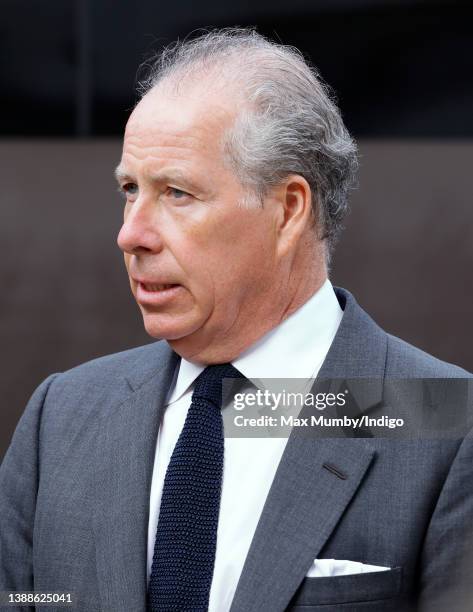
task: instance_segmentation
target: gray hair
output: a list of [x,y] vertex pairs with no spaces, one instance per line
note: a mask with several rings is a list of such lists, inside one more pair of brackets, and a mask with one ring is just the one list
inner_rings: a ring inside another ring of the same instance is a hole
[[145,66],[148,71],[146,78],[138,82],[138,90],[142,97],[165,78],[177,86],[187,77],[202,78],[202,72],[223,78],[211,79],[227,86],[245,101],[230,131],[226,135],[223,149],[242,184],[261,200],[269,189],[291,174],[298,174],[306,179],[311,189],[313,210],[320,239],[327,239],[327,255],[331,251],[342,228],[342,221],[348,209],[348,193],[354,185],[358,166],[356,146],[345,127],[333,97],[317,72],[296,48],[274,43],[250,28],[225,28],[204,33],[191,40],[179,41],[165,48]]

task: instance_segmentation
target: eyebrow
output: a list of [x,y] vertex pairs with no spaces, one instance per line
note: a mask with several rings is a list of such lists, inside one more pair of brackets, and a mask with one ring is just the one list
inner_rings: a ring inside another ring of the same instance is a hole
[[114,176],[117,181],[120,182],[120,180],[123,180],[127,178],[131,178],[128,173],[123,170],[120,166],[117,166],[114,171]]

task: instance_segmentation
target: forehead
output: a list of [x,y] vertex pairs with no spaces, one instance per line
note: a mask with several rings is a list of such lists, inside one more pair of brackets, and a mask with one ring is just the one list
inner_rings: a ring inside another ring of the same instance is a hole
[[194,88],[187,92],[174,93],[158,86],[152,90],[142,99],[134,110],[126,126],[122,161],[157,161],[169,158],[178,159],[197,156],[203,159],[221,160],[223,152],[222,141],[225,131],[233,122],[235,113],[227,101]]

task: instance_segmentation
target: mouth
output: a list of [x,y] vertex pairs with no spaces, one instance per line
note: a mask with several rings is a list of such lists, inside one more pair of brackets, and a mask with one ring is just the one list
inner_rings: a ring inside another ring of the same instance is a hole
[[136,301],[143,306],[163,306],[177,298],[183,290],[182,285],[170,283],[155,283],[138,281],[136,288]]
[[179,285],[175,284],[163,284],[143,283],[139,283],[143,289],[147,292],[158,292],[165,291],[174,287],[176,287]]

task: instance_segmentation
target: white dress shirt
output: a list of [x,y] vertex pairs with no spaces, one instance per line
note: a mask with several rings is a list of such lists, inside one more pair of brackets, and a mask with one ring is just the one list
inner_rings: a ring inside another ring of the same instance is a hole
[[[227,612],[230,608],[249,548],[267,496],[288,438],[226,438],[224,442],[224,468],[214,570],[208,612]],[[316,377],[333,340],[343,315],[329,280],[302,306],[233,361],[233,365],[248,379],[277,378],[295,378],[310,379]],[[175,445],[183,427],[191,401],[193,383],[204,367],[181,359],[178,373],[171,387],[157,441],[151,490],[148,535],[148,581],[151,571],[155,538],[163,485],[167,467]]]

